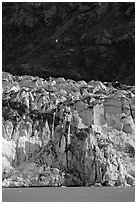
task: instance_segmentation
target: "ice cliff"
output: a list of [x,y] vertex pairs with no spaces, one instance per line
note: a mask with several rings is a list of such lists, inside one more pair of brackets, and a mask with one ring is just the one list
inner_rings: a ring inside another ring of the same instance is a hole
[[41,78],[29,76],[15,76],[3,71],[2,80],[3,91],[2,96],[2,169],[3,173],[2,178],[3,187],[14,186],[88,186],[95,185],[116,186],[125,185],[135,186],[135,91],[135,87],[122,84],[96,81],[91,81],[87,83],[84,81],[75,81],[70,79],[58,78],[49,78],[45,80]]

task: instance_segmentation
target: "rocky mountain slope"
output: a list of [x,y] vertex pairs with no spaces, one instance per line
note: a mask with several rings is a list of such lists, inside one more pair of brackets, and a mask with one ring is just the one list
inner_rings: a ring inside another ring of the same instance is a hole
[[2,180],[3,187],[16,186],[83,186],[100,185],[111,186],[128,185],[135,186],[135,137],[134,133],[135,125],[135,87],[117,83],[111,83],[96,81],[91,81],[87,83],[84,81],[75,81],[70,79],[58,78],[49,78],[46,80],[38,77],[26,76],[15,76],[3,71],[2,80],[3,89],[2,98],[2,126],[2,169],[3,171]]

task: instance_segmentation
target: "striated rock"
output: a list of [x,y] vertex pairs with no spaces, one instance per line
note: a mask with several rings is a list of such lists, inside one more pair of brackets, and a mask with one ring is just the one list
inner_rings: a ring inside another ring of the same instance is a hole
[[88,83],[82,81],[76,82],[73,80],[66,80],[63,78],[50,78],[46,80],[36,77],[25,76],[15,77],[7,73],[3,73],[3,132],[2,149],[3,187],[22,186],[87,186],[93,185],[98,186],[114,186],[129,185],[134,186],[135,168],[134,169],[135,146],[135,123],[134,119],[135,113],[135,105],[134,88],[117,89],[104,83],[97,81],[92,81]]

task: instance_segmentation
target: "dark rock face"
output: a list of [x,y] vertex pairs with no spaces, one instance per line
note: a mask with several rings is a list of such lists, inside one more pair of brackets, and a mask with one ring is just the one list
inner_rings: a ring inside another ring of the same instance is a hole
[[108,186],[129,185],[134,186],[135,176],[134,161],[135,151],[134,124],[135,108],[134,104],[135,100],[134,87],[123,85],[119,88],[115,88],[111,85],[104,84],[99,81],[91,81],[87,83],[84,81],[65,80],[64,78],[49,78],[49,80],[44,80],[41,78],[29,76],[20,76],[16,77],[4,72],[3,75],[3,151],[3,186],[7,187],[10,186],[77,186],[104,185]]

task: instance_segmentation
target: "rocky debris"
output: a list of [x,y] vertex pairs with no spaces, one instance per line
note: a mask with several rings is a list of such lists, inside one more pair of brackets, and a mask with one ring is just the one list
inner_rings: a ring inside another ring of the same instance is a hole
[[5,178],[4,177],[2,183],[3,187],[22,187],[39,186],[58,186],[62,186],[64,182],[64,173],[55,168],[53,168],[42,166],[43,167],[39,166],[39,167],[33,162],[25,164],[23,163],[17,167],[12,169],[11,173],[10,174],[7,179]]
[[[81,81],[76,82],[73,80],[61,78],[50,78],[46,80],[37,77],[27,76],[12,76],[11,74],[3,72],[3,92],[2,96],[3,138],[2,143],[3,161],[3,187],[14,186],[42,186],[87,186],[94,185],[98,186],[102,185],[109,186],[129,185],[134,186],[135,174],[134,164],[135,150],[135,96],[134,87],[125,85],[118,87],[113,87],[111,83],[103,83],[99,81],[91,81],[88,83]],[[36,173],[31,173],[36,170]]]

